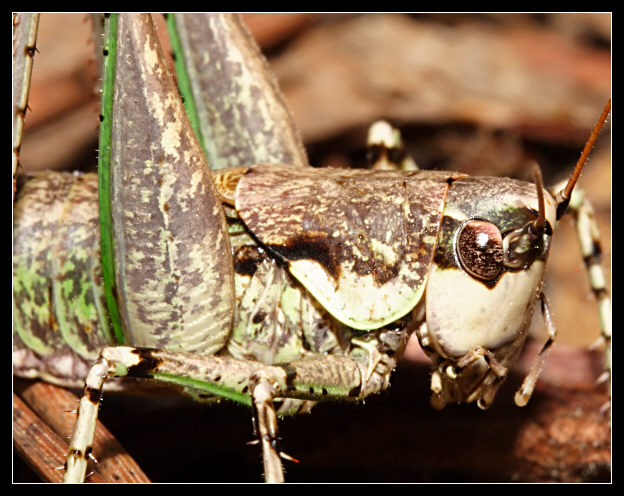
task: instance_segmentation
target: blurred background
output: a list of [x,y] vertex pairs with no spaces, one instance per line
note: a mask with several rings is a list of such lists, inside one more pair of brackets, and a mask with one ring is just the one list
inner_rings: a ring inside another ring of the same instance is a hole
[[[455,170],[474,175],[501,175],[531,180],[525,164],[533,158],[541,165],[547,186],[568,177],[590,132],[611,92],[611,17],[610,13],[502,14],[243,14],[243,18],[267,57],[303,136],[312,166],[364,167],[367,126],[382,117],[400,128],[406,145],[421,168]],[[22,172],[45,169],[94,170],[97,162],[98,99],[94,91],[96,76],[90,17],[83,14],[42,14],[20,161]],[[559,334],[558,345],[584,349],[599,336],[598,319],[571,220],[564,217],[556,233],[544,284]],[[611,125],[606,126],[579,183],[594,206],[602,237],[603,261],[610,287],[611,255]],[[507,472],[498,479],[495,469],[469,476],[471,463],[461,469],[437,472],[432,461],[425,475],[413,475],[412,466],[423,463],[396,460],[396,450],[376,453],[370,465],[379,465],[382,458],[389,467],[398,466],[400,475],[388,475],[388,480],[446,480],[477,480],[513,480]],[[378,442],[377,420],[347,420],[366,408],[346,411],[347,421],[337,430],[368,429],[351,433],[365,444]],[[418,400],[427,403],[428,375],[421,373],[408,379],[396,379],[387,398],[392,405],[392,390],[401,390],[402,380],[418,384]],[[366,469],[350,471],[343,466],[337,472],[337,480],[387,480]],[[586,370],[567,370],[572,382],[592,384]],[[163,16],[155,15],[165,52],[169,51]],[[317,424],[329,428],[335,413],[330,406]],[[495,429],[488,432],[493,445],[505,441],[506,436]],[[319,440],[326,436],[317,427],[302,427]],[[462,450],[463,455],[445,455],[452,467],[452,457],[474,458],[474,452]],[[294,456],[301,455],[297,443],[284,435]],[[404,446],[412,452],[432,447],[429,437],[426,445]],[[544,331],[539,317],[533,325],[537,336]],[[406,358],[418,360],[418,350],[410,347]],[[454,440],[440,439],[440,452]],[[327,446],[317,455],[323,459],[332,448]],[[347,455],[337,457],[363,467]],[[330,473],[329,462],[322,465],[321,473]],[[395,424],[397,420],[380,418],[378,422]],[[257,455],[256,480],[261,471]],[[297,418],[284,423],[297,424]]]
[[[569,174],[611,91],[610,14],[443,14],[415,15],[393,14],[242,14],[245,21],[269,59],[307,147],[312,166],[364,166],[366,131],[372,122],[383,117],[401,129],[408,148],[421,168],[459,171],[474,175],[499,175],[531,180],[525,168],[528,159],[536,159],[543,169],[546,184],[552,185]],[[24,170],[59,169],[94,169],[97,159],[98,101],[94,91],[96,76],[90,17],[84,14],[42,14],[20,162]],[[586,345],[598,336],[594,306],[569,220],[564,219],[551,253],[546,289],[554,311],[561,342]],[[603,240],[603,266],[610,272],[610,217],[611,187],[610,132],[605,129],[580,182],[596,210]],[[164,16],[155,15],[168,53]]]

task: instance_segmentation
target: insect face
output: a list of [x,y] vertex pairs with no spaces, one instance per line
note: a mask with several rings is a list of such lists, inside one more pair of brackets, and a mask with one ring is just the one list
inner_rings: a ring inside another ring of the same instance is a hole
[[437,406],[441,407],[448,401],[477,402],[482,407],[487,407],[506,374],[507,369],[522,348],[537,296],[540,290],[552,232],[556,217],[556,203],[550,195],[544,194],[544,208],[540,208],[536,185],[504,179],[484,181],[480,178],[462,178],[452,183],[448,193],[437,246],[426,290],[426,330],[420,328],[421,343],[437,365],[433,385]]

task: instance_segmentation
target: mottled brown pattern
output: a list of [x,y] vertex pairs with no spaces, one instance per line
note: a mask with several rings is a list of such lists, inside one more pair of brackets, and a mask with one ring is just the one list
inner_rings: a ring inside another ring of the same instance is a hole
[[[489,219],[495,223],[503,233],[520,227],[536,217],[537,209],[536,187],[534,183],[507,178],[477,177],[468,177],[453,183],[449,191],[447,201],[447,209],[452,208],[454,212],[461,212],[462,217],[457,219],[478,218]],[[545,191],[545,198],[547,203],[554,203],[552,197]],[[553,219],[549,219],[552,226]],[[532,213],[529,208],[533,209]]]
[[236,15],[207,13],[181,16],[176,16],[179,34],[184,50],[189,73],[199,83],[193,96],[197,104],[208,161],[213,169],[252,165],[259,162],[276,162],[297,165],[307,165],[307,158],[299,133],[273,75],[255,42]]
[[344,354],[345,350],[338,345],[347,341],[341,334],[344,327],[329,315],[298,281],[291,276],[285,267],[278,263],[261,248],[254,245],[244,245],[237,248],[234,254],[234,261],[236,286],[236,310],[234,318],[233,330],[228,346],[228,351],[237,358],[257,360],[266,363],[285,363],[312,353],[328,353]]
[[[15,210],[14,223],[13,283],[15,308],[14,328],[17,333],[16,342],[24,342],[42,358],[52,353],[68,354],[72,350],[91,361],[101,346],[113,344],[107,322],[99,264],[99,227],[97,203],[97,178],[94,174],[80,175],[45,171],[27,182],[19,195]],[[60,361],[56,372],[60,377],[73,376],[73,367],[69,360]],[[26,362],[17,364],[17,368],[29,368]]]
[[201,353],[213,353],[227,342],[232,316],[233,276],[224,215],[216,195],[209,170],[186,117],[177,90],[167,70],[149,16],[120,15],[112,143],[112,196],[117,278],[124,324],[130,335],[129,343]]
[[[518,229],[535,220],[537,216],[537,206],[536,187],[532,183],[506,178],[480,177],[467,177],[452,184],[447,195],[441,233],[439,237],[434,260],[438,266],[459,268],[454,241],[456,233],[464,221],[471,219],[479,219],[486,220],[496,225],[503,237],[512,230]],[[545,232],[548,236],[552,236],[554,217],[546,221]],[[537,259],[545,260],[548,253],[549,244],[545,244],[543,253]],[[554,205],[554,199],[545,191],[545,200],[547,204]],[[484,281],[489,287],[493,287],[498,279],[494,278],[490,282]],[[505,267],[503,270],[523,270],[524,265],[516,269]]]
[[84,358],[92,360],[101,347],[115,343],[108,321],[108,312],[106,308],[100,262],[100,240],[97,177],[94,173],[81,176],[74,176],[74,183],[65,201],[62,221],[58,231],[58,242],[53,262],[56,274],[53,291],[55,299],[55,310],[60,329],[65,341]]
[[239,182],[236,193],[236,209],[241,219],[257,239],[288,266],[290,271],[306,288],[337,320],[350,327],[362,330],[377,329],[406,315],[422,297],[436,244],[446,193],[450,183],[462,175],[446,172],[418,171],[404,172],[301,168],[293,168],[281,165],[262,164],[251,168]]
[[[73,182],[72,176],[51,172],[47,172],[26,183],[21,191],[14,209],[13,264],[13,299],[15,307],[14,322],[14,329],[28,345],[37,349],[40,354],[51,353],[55,347],[62,347],[62,340],[55,323],[52,299],[52,262],[50,255],[56,242],[56,236],[63,209],[63,203]],[[29,275],[24,279],[20,274],[23,270]]]
[[[381,286],[398,275],[401,266],[405,266],[410,274],[402,282],[411,286],[419,285],[428,270],[434,248],[449,178],[461,177],[455,173],[423,171],[400,172],[302,168],[294,170],[285,166],[262,165],[251,168],[239,183],[236,198],[237,209],[241,218],[258,239],[286,261],[308,258],[319,262],[332,277],[338,280],[344,267],[351,265],[351,270],[360,275],[372,274],[377,285]],[[388,247],[387,251],[376,249],[376,241]]]

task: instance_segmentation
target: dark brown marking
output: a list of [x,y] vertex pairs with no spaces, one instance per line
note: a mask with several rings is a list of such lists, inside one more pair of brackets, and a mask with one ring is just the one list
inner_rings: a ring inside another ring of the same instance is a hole
[[608,295],[607,290],[603,287],[599,287],[601,288],[592,288],[592,290],[595,296],[595,298],[599,300],[607,297]]
[[601,260],[602,252],[601,244],[597,241],[592,241],[592,252],[588,255],[583,258],[584,263],[587,268],[591,267],[593,265],[599,265]]
[[137,364],[128,368],[128,375],[133,377],[148,378],[152,378],[154,372],[162,362],[162,359],[153,356],[153,352],[158,351],[158,350],[147,348],[136,348],[132,351],[140,357],[140,362]]
[[84,453],[81,450],[77,449],[73,449],[71,453],[71,456],[76,459],[84,459],[85,457]]
[[239,219],[235,217],[231,217],[226,215],[226,223],[229,225],[242,225],[242,223]]
[[94,404],[99,404],[100,398],[101,398],[101,394],[99,390],[88,386],[85,386],[84,396],[86,396],[91,403]]
[[237,274],[253,276],[259,265],[265,258],[262,254],[258,252],[257,248],[252,246],[240,246],[234,255],[234,269]]
[[380,160],[386,148],[384,146],[376,144],[368,147],[367,152],[367,161],[371,166]]
[[407,156],[407,151],[403,148],[389,148],[388,151],[388,155],[389,161],[395,164],[400,164],[404,161]]
[[305,259],[314,260],[321,264],[325,269],[334,279],[338,279],[340,275],[340,266],[337,257],[337,243],[326,232],[305,232],[297,236],[290,237],[288,242],[282,245],[269,245],[268,248],[279,255],[282,259],[291,261]]
[[288,389],[294,389],[294,383],[296,379],[297,375],[296,369],[290,365],[286,364],[278,364],[276,365],[280,367],[285,371],[286,375],[286,382]]
[[565,212],[569,204],[570,199],[569,198],[557,203],[556,212],[556,219],[559,221]]
[[259,324],[259,323],[263,322],[267,315],[266,312],[260,310],[254,314],[252,318],[252,322],[255,324]]
[[359,396],[361,390],[361,386],[359,386],[352,388],[348,393],[348,397],[353,398],[355,398]]

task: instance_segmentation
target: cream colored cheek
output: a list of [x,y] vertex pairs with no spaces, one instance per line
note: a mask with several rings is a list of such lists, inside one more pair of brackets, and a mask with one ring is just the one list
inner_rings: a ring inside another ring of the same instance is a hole
[[449,357],[460,357],[477,346],[493,349],[516,338],[520,332],[524,331],[525,325],[531,314],[531,307],[534,303],[536,293],[541,283],[544,267],[543,262],[534,262],[529,270],[516,272],[505,272],[494,288],[487,288],[484,284],[473,279],[463,271],[432,269],[426,290],[426,313],[427,327],[435,347],[443,355]]

